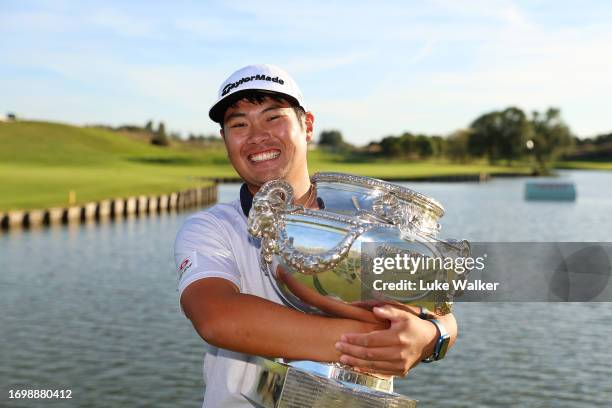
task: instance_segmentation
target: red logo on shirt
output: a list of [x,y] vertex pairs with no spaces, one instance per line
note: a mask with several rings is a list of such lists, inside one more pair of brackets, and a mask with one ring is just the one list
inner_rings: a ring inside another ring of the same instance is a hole
[[190,257],[186,257],[182,262],[179,267],[179,279],[181,278],[184,273],[185,272],[192,266],[192,262]]

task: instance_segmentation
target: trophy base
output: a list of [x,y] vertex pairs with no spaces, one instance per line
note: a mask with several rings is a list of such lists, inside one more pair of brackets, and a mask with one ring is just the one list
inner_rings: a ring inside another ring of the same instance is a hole
[[252,362],[257,365],[256,380],[251,388],[242,395],[258,408],[373,408],[416,408],[416,401],[399,394],[389,392],[391,382],[341,368],[331,364],[308,362],[298,362],[295,366],[257,357]]

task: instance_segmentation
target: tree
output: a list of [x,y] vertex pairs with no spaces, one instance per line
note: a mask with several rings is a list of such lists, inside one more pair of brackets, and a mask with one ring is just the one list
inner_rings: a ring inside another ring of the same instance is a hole
[[415,140],[415,146],[418,153],[419,157],[423,159],[428,158],[432,156],[434,152],[434,148],[432,143],[431,138],[424,135],[418,135]]
[[469,159],[469,154],[468,143],[470,136],[470,130],[458,130],[449,135],[446,142],[447,155],[451,161],[463,163],[467,162]]
[[537,171],[541,173],[546,173],[552,161],[560,154],[572,147],[573,141],[570,129],[562,120],[560,110],[556,108],[549,108],[544,114],[534,111],[532,112],[531,123],[533,131],[533,153],[537,166]]
[[382,154],[389,157],[418,158],[427,158],[432,156],[434,152],[434,146],[430,137],[423,135],[415,136],[409,132],[405,132],[400,136],[388,136],[382,139],[379,144]]
[[165,126],[164,122],[160,122],[157,130],[152,136],[151,140],[151,144],[161,146],[168,146],[170,142],[168,136],[166,135]]
[[530,133],[530,125],[524,113],[521,109],[514,107],[510,107],[502,111],[494,111],[483,115],[476,119],[470,126],[472,130],[468,142],[468,148],[471,154],[475,156],[481,156],[486,155],[490,163],[494,163],[500,159],[505,159],[510,162],[519,158],[524,152],[525,141]]
[[498,147],[495,142],[499,138],[502,131],[501,126],[501,120],[499,112],[495,111],[479,116],[470,126],[471,130],[468,141],[468,149],[470,154],[477,157],[486,155],[490,163],[494,163],[499,158]]
[[[435,135],[430,137],[432,148],[433,146],[433,156],[437,158],[440,158],[445,156],[446,155],[447,145],[447,140],[444,138],[440,136]],[[467,144],[466,147],[467,149]]]
[[147,121],[145,126],[145,130],[150,133],[153,133],[153,124],[152,120],[148,120],[150,121]]
[[501,137],[499,141],[499,152],[500,158],[506,159],[510,163],[514,160],[518,159],[523,155],[525,148],[525,144],[531,131],[529,122],[525,114],[521,109],[514,107],[509,107],[500,113],[502,130]]
[[324,146],[328,146],[334,148],[339,148],[344,144],[342,135],[340,131],[336,130],[327,130],[320,133],[319,141],[319,145]]
[[417,156],[416,155],[415,136],[408,132],[404,132],[399,138],[398,141],[401,147],[401,151],[400,155],[407,157],[411,155]]
[[381,140],[380,145],[383,155],[390,157],[400,157],[403,153],[402,143],[401,143],[399,138],[394,136],[387,136]]
[[344,141],[341,132],[337,130],[330,130],[326,131],[322,131],[319,138],[319,146],[330,149],[335,152],[351,153],[354,149],[354,146]]

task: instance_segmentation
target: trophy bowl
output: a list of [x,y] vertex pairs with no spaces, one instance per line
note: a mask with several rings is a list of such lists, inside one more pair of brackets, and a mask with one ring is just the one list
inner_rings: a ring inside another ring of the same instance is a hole
[[[383,303],[423,306],[439,315],[450,313],[453,291],[436,291],[418,282],[446,281],[465,278],[465,274],[458,274],[451,268],[439,264],[435,267],[420,267],[407,271],[397,267],[387,268],[380,277],[373,267],[378,259],[394,257],[433,259],[466,257],[470,254],[468,241],[444,240],[437,238],[440,227],[438,221],[444,214],[444,209],[436,200],[404,187],[376,179],[340,173],[318,173],[311,178],[316,187],[318,210],[294,204],[292,187],[282,179],[266,182],[254,197],[248,220],[249,234],[260,241],[260,266],[285,304],[302,312],[359,319],[359,311]],[[339,381],[354,391],[354,386],[360,386],[367,397],[369,406],[386,406],[391,395],[389,383],[364,373],[352,372],[350,367],[310,362],[305,370],[319,378],[327,377]],[[403,290],[390,290],[379,285],[383,282],[416,282]],[[370,401],[377,393],[383,393],[379,404]],[[329,372],[342,372],[342,378],[330,376]],[[414,406],[415,402],[404,397],[407,406]],[[356,400],[348,403],[358,406]],[[293,367],[304,369],[303,365]]]
[[[385,272],[384,280],[393,281],[405,278],[425,284],[414,285],[415,289],[398,292],[378,290],[373,287],[372,263],[374,258],[390,257],[405,254],[409,256],[435,259],[465,257],[470,253],[467,241],[441,240],[436,237],[440,229],[438,221],[444,213],[443,207],[433,199],[404,187],[371,178],[339,173],[317,173],[314,178],[320,210],[316,210],[293,205],[293,190],[286,181],[276,180],[265,183],[254,198],[249,220],[249,231],[253,237],[261,239],[261,269],[271,280],[276,291],[288,305],[304,312],[331,314],[335,313],[310,304],[313,299],[323,300],[321,296],[349,304],[368,301],[409,304],[427,307],[438,314],[449,313],[453,292],[448,290],[443,293],[420,289],[432,281],[447,281],[460,278],[451,268],[422,268],[411,273],[392,269]],[[330,302],[324,301],[326,307]]]
[[324,204],[324,210],[372,220],[399,226],[405,229],[409,227],[425,235],[436,236],[440,229],[438,221],[444,214],[444,209],[441,204],[434,199],[405,187],[384,181],[372,178],[342,173],[316,173],[311,180],[316,184],[318,196]]

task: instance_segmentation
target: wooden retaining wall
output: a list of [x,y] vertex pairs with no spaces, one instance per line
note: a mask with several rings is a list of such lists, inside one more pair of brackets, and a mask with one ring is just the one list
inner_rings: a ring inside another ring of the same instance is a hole
[[16,229],[41,227],[55,225],[84,223],[92,220],[119,219],[131,216],[139,216],[159,213],[169,211],[178,211],[190,208],[206,206],[217,202],[217,183],[206,187],[190,189],[174,193],[154,196],[141,195],[136,197],[120,198],[87,203],[77,206],[58,208],[23,210],[0,212],[0,230],[8,231]]

